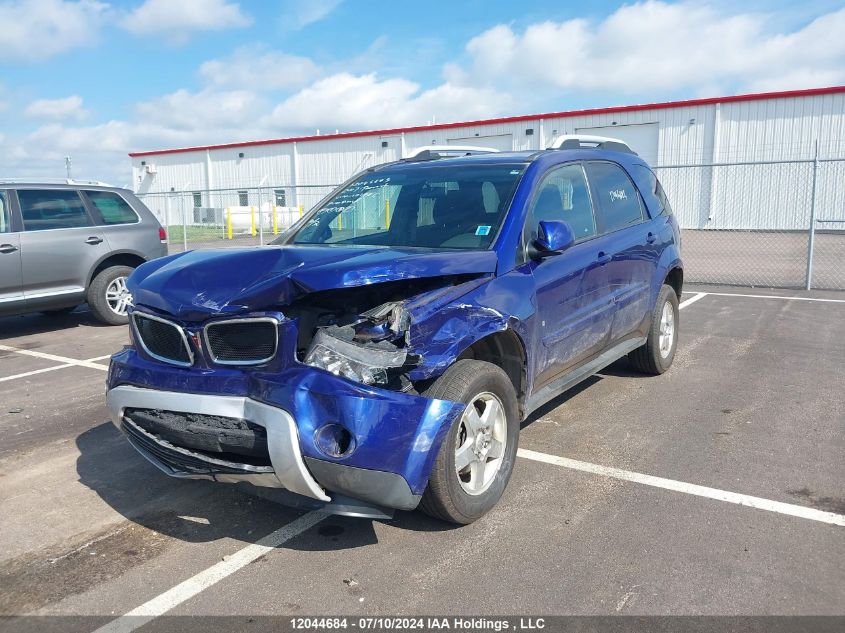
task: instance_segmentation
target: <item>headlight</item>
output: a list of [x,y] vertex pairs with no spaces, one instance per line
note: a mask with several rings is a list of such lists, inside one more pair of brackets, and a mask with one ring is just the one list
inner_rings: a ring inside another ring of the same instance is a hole
[[339,337],[345,333],[342,328],[332,327],[318,330],[309,348],[305,358],[306,364],[326,370],[336,375],[367,384],[386,384],[388,380],[388,369],[402,367],[407,359],[407,353],[403,350],[397,349],[389,343],[371,343],[363,345]]

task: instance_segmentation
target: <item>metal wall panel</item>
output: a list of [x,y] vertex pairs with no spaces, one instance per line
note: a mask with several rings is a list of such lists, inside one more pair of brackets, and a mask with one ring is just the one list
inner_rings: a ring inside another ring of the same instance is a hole
[[[687,172],[664,170],[661,175],[672,195],[682,225],[692,228],[805,230],[806,214],[785,208],[795,197],[796,188],[787,169],[744,170],[705,167],[713,163],[811,159],[818,139],[820,158],[845,156],[845,93],[831,94],[729,102],[658,109],[646,109],[464,126],[390,134],[225,148],[133,158],[133,186],[139,193],[211,189],[291,186],[290,205],[309,208],[328,192],[326,185],[337,185],[364,168],[400,158],[421,145],[446,145],[449,139],[511,135],[514,150],[536,150],[548,146],[555,136],[584,128],[606,128],[609,136],[614,126],[656,123],[658,130],[657,165],[699,165]],[[834,199],[840,188],[825,181],[819,191],[818,206],[828,216],[839,212]],[[155,165],[156,175],[146,175],[140,161]],[[738,199],[746,206],[740,211],[726,211]],[[235,204],[228,199],[219,196],[218,204]],[[783,180],[761,176],[782,173]]]

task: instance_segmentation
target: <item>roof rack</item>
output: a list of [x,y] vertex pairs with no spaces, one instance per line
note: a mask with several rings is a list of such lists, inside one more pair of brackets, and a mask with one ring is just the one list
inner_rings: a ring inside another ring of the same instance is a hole
[[452,145],[441,146],[435,145],[429,145],[416,148],[411,150],[410,153],[402,160],[411,160],[416,161],[429,160],[433,160],[445,158],[452,158],[461,156],[480,155],[492,153],[497,153],[499,150],[493,148],[472,146]]
[[39,177],[25,178],[6,178],[0,177],[0,184],[55,184],[80,185],[112,187],[112,185],[101,181],[72,179],[64,178],[43,178]]
[[619,139],[607,137],[591,135],[583,135],[575,134],[573,135],[563,135],[559,136],[553,140],[548,149],[559,149],[563,150],[576,149],[596,149],[609,150],[637,155],[627,143]]

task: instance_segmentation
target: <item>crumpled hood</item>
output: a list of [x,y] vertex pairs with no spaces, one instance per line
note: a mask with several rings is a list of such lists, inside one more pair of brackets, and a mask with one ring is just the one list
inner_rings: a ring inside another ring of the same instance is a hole
[[325,290],[409,279],[468,274],[490,274],[496,271],[497,257],[494,251],[423,251],[412,249],[373,247],[288,246],[191,251],[155,260],[142,265],[129,277],[128,284],[135,303],[187,320],[199,320],[215,315],[228,315],[283,306],[308,293]]

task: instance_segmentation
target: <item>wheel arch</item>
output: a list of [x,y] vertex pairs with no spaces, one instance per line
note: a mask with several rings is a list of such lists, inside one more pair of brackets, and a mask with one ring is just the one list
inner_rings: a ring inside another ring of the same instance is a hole
[[663,283],[670,285],[675,290],[676,296],[680,299],[683,287],[684,275],[683,268],[677,265],[671,268],[670,268],[665,277]]
[[91,270],[88,276],[86,284],[86,291],[93,279],[101,272],[109,267],[122,265],[136,268],[148,260],[138,253],[133,251],[119,251],[117,252],[112,252],[100,259]]
[[519,334],[510,328],[489,334],[477,340],[467,347],[457,356],[456,361],[466,359],[486,361],[501,367],[509,377],[514,387],[517,397],[520,413],[524,415],[524,406],[527,389],[527,356],[525,344]]

